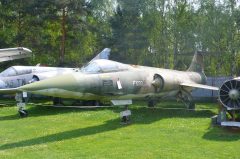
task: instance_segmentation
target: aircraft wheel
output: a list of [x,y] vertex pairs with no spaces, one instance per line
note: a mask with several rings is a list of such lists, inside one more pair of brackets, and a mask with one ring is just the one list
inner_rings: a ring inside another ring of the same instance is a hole
[[28,116],[28,114],[27,110],[20,110],[18,111],[20,116],[21,117],[23,118]]
[[63,105],[62,102],[61,98],[55,97],[53,97],[53,105],[58,106]]
[[62,99],[61,102],[62,105],[65,106],[74,106],[75,101],[73,100]]
[[95,106],[100,106],[101,105],[99,101],[96,100],[94,103]]
[[98,103],[94,100],[91,100],[87,101],[83,101],[83,106],[96,106]]
[[192,100],[190,103],[189,101],[188,109],[191,110],[195,110],[195,104]]
[[149,100],[148,103],[148,107],[152,107],[151,108],[155,106],[155,102],[153,100]]
[[186,106],[188,110],[195,110],[195,103],[193,101],[189,100],[183,100],[183,102]]
[[179,95],[180,100],[186,105],[187,109],[191,110],[195,110],[195,104],[190,93],[184,90],[182,90]]

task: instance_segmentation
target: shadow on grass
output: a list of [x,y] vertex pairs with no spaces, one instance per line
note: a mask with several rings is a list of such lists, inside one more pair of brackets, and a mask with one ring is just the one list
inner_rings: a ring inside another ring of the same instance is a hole
[[240,140],[240,129],[235,127],[236,128],[232,127],[224,127],[216,126],[212,126],[210,127],[208,132],[204,134],[203,139],[214,141],[235,141]]
[[[122,111],[122,108],[111,107],[107,108],[108,107],[100,108],[102,107],[94,108],[85,108],[81,109],[77,108],[68,108],[66,105],[66,108],[62,107],[59,108],[51,106],[41,106],[41,104],[37,105],[29,106],[26,107],[29,115],[29,117],[35,117],[44,116],[55,115],[61,113],[69,113],[79,111],[96,111],[106,109],[110,109],[114,111],[118,111],[118,112]],[[183,109],[187,108],[180,102],[170,101],[166,101],[162,102],[159,102],[157,105],[157,109],[162,108],[176,108]],[[4,116],[0,116],[0,122],[2,121],[13,120],[17,120],[21,119],[16,108],[16,113],[11,115]],[[134,105],[145,105],[146,107],[146,103],[141,101],[136,101]],[[45,101],[43,100],[37,100],[33,102],[39,103]],[[12,107],[14,106],[5,105],[4,106],[0,106],[0,108],[3,107]],[[171,109],[170,111],[172,111]],[[186,112],[188,112],[187,110]],[[168,113],[167,115],[169,115]],[[121,110],[118,110],[119,109]]]
[[[122,107],[118,108],[120,107],[106,107],[100,108],[102,107],[94,108],[70,108],[66,106],[66,108],[62,107],[58,107],[48,106],[41,106],[40,104],[38,105],[31,106],[33,105],[29,106],[26,107],[29,115],[29,117],[35,117],[44,116],[55,115],[61,113],[69,113],[79,111],[97,111],[105,109],[110,109],[114,111],[118,111],[119,108],[119,112],[122,111]],[[159,102],[158,107],[165,108],[169,108],[173,107],[183,109],[186,107],[181,103],[174,102],[170,101],[172,102],[166,102],[160,103]],[[0,116],[0,122],[2,121],[13,120],[17,120],[21,119],[21,118],[18,113],[17,108],[16,109],[16,113],[11,115],[4,116]],[[136,102],[135,106],[136,105],[146,105],[145,103],[141,102]],[[8,106],[0,106],[3,107],[12,107],[7,105]],[[39,103],[39,100],[38,102]]]
[[[62,113],[69,113],[79,111],[95,111],[104,109],[102,108],[95,108],[83,109],[65,108],[63,107],[59,108],[51,106],[27,106],[27,110],[29,115],[28,117],[34,117],[45,116],[54,115]],[[16,114],[9,115],[5,116],[0,116],[0,121],[15,120],[23,119],[19,116],[17,109],[16,110]],[[109,108],[103,108],[106,109],[111,109]]]
[[[92,135],[99,133],[101,133],[123,128],[125,126],[119,125],[120,119],[118,118],[115,119],[109,120],[104,123],[104,124],[82,128],[61,132],[54,134],[43,136],[22,141],[5,144],[0,147],[0,150],[4,150],[23,147],[49,143],[53,142],[66,140],[81,137]],[[137,124],[149,124],[162,119],[167,118],[205,118],[209,117],[213,115],[213,112],[212,112],[208,110],[198,111],[176,110],[154,109],[140,108],[133,107],[132,109],[131,107],[132,113],[132,119],[133,123],[130,125]],[[120,112],[123,109],[117,108],[113,110],[116,113]],[[56,111],[54,112],[60,113],[60,110]],[[74,110],[68,110],[70,112]],[[40,112],[38,113],[42,113],[44,112]]]

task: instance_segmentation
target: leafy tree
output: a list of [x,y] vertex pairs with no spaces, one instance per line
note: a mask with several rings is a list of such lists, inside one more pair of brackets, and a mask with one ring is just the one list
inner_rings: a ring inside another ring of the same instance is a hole
[[31,64],[41,63],[52,66],[62,65],[71,66],[80,66],[90,60],[94,55],[105,47],[109,47],[112,49],[111,58],[118,61],[136,64],[185,70],[189,63],[194,52],[200,50],[204,52],[206,56],[206,73],[209,75],[239,75],[240,65],[239,55],[240,51],[240,15],[240,9],[236,0],[223,1],[201,0],[192,1],[182,0],[104,0],[55,0],[51,1],[31,0],[0,0],[0,48],[19,46],[23,46],[31,48],[35,55],[32,61],[24,60]]

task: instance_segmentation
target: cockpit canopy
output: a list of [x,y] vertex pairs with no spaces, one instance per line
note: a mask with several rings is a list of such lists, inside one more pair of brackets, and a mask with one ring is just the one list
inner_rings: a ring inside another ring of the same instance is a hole
[[12,76],[16,75],[17,72],[16,71],[13,67],[10,67],[8,68],[2,72],[1,71],[0,75],[4,77]]
[[13,66],[8,68],[7,69],[0,73],[0,76],[5,77],[14,76],[19,75],[32,73],[32,71],[31,67],[17,66]]
[[113,72],[117,72],[127,70],[131,67],[128,65],[113,61],[109,60],[101,59],[97,60],[95,60],[89,63],[80,70],[84,73],[93,73],[91,74],[98,73],[102,73]]

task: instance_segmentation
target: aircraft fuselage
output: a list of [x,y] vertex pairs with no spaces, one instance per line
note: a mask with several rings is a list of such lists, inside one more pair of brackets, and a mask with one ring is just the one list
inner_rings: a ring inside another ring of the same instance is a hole
[[[133,99],[140,98],[157,97],[164,96],[168,95],[173,96],[177,94],[181,88],[179,84],[184,82],[193,83],[204,83],[205,79],[200,73],[192,72],[187,72],[172,70],[149,67],[139,66],[130,66],[132,68],[124,71],[114,72],[90,74],[81,72],[75,72],[56,77],[39,82],[33,83],[30,87],[27,85],[22,87],[21,90],[38,94],[46,95],[55,97],[68,98],[80,99],[87,100],[101,100],[124,99]],[[154,77],[158,77],[160,80],[157,90],[153,83]],[[187,91],[191,91],[192,87],[189,87]]]

